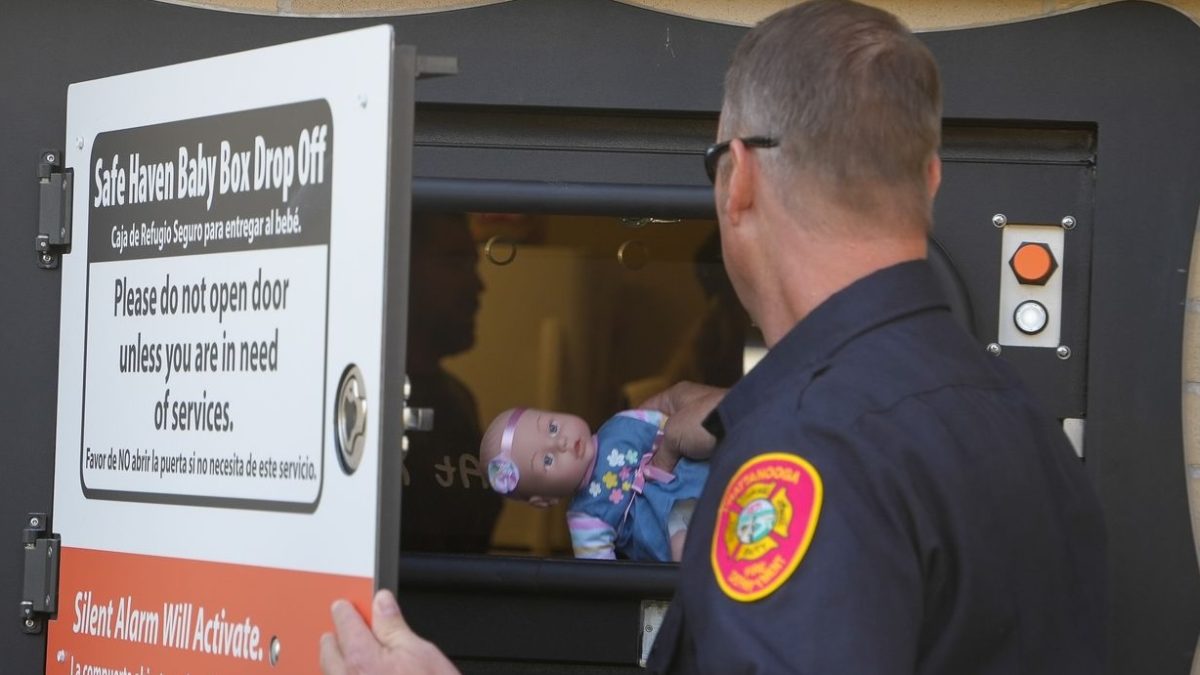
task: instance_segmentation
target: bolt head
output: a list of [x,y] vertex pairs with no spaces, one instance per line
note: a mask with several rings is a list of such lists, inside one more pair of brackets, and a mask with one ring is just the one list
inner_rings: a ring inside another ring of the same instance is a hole
[[991,343],[987,345],[986,349],[988,353],[994,356],[997,356],[1001,354],[1002,350],[1000,345],[996,343]]
[[42,254],[41,259],[42,263],[48,265],[53,262],[53,257],[48,254]]
[[53,163],[56,161],[56,155],[53,153],[47,153],[44,158],[46,162]]
[[995,227],[999,228],[1003,228],[1007,223],[1007,217],[1003,214],[997,213],[992,218],[992,222]]
[[1072,216],[1066,216],[1062,219],[1061,224],[1064,229],[1069,230],[1076,228],[1076,219]]
[[1071,350],[1068,346],[1064,345],[1060,345],[1056,350],[1056,354],[1058,358],[1062,360],[1066,360],[1070,358],[1071,354]]
[[[1026,285],[1044,286],[1059,267],[1058,262],[1051,248],[1046,243],[1035,241],[1022,241],[1017,247],[1008,263],[1019,283]],[[1042,267],[1043,262],[1049,262],[1048,266]]]
[[32,527],[38,527],[40,524],[40,519],[36,517],[32,517],[29,521],[29,525]]
[[31,629],[35,627],[35,622],[31,619],[26,619],[24,623],[25,627]]

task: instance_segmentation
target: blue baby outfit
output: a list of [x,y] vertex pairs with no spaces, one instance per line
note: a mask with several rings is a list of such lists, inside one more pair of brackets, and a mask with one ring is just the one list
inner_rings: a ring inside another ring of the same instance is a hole
[[570,504],[567,516],[575,554],[579,558],[614,559],[618,551],[628,559],[646,561],[671,561],[671,554],[668,518],[677,501],[697,499],[708,475],[708,463],[680,458],[673,475],[647,465],[657,446],[666,417],[658,411],[635,410],[619,413],[601,426],[596,435],[597,456],[591,477]]

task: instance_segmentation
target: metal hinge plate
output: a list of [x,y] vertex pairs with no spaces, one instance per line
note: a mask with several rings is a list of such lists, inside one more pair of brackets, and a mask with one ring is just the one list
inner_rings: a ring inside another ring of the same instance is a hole
[[410,408],[407,404],[412,392],[411,381],[406,374],[404,383],[403,394],[405,405],[402,410],[402,417],[404,432],[401,441],[401,448],[402,458],[407,456],[409,444],[407,432],[412,431],[432,431],[434,427],[434,410],[430,408]]
[[22,536],[24,552],[24,577],[20,613],[22,631],[29,634],[42,633],[47,619],[53,618],[57,611],[60,546],[60,536],[51,532],[47,513],[29,513]]

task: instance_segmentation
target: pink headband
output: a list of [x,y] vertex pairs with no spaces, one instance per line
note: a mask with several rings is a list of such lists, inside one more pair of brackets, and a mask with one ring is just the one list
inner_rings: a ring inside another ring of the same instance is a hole
[[519,481],[519,469],[511,457],[512,445],[518,420],[525,411],[525,408],[515,408],[506,423],[502,435],[500,453],[488,462],[488,480],[494,490],[498,493],[507,495],[514,491]]

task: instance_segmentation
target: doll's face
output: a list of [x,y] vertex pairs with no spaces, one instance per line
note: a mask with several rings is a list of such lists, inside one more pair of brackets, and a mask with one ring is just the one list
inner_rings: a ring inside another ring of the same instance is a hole
[[[511,457],[521,473],[515,493],[538,505],[548,505],[560,498],[573,496],[590,468],[596,451],[591,432],[586,422],[577,416],[551,411],[528,409],[518,418],[513,438]],[[496,420],[501,425],[507,422],[509,413]]]

